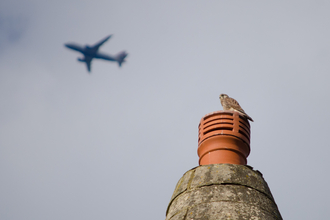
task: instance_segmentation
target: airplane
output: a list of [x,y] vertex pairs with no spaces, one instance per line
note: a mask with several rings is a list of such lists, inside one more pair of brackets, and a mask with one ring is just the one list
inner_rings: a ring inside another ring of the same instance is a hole
[[63,45],[68,48],[77,51],[83,54],[85,56],[82,58],[78,58],[78,61],[86,63],[88,72],[92,71],[91,70],[91,63],[92,59],[103,59],[105,60],[118,62],[119,67],[121,67],[122,63],[125,62],[125,59],[128,54],[124,51],[119,52],[119,53],[114,56],[109,55],[99,52],[98,51],[100,46],[106,42],[106,41],[112,37],[112,35],[109,35],[104,39],[92,46],[87,45],[85,46],[81,46],[74,43],[68,43]]

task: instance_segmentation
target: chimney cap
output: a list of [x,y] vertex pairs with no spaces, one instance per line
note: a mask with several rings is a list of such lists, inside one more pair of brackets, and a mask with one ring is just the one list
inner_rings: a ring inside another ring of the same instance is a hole
[[250,152],[250,124],[246,118],[235,111],[215,111],[204,116],[201,120],[199,125],[198,154],[200,158],[199,163],[202,165],[220,163],[226,163],[247,165],[246,159]]

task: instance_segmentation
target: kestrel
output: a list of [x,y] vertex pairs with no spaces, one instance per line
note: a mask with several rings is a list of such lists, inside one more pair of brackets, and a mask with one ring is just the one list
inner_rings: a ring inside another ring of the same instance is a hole
[[222,94],[219,96],[222,107],[223,105],[223,110],[227,110],[239,112],[241,114],[249,120],[253,122],[253,119],[245,113],[245,112],[241,107],[238,102],[234,99],[229,97],[229,96],[225,94]]

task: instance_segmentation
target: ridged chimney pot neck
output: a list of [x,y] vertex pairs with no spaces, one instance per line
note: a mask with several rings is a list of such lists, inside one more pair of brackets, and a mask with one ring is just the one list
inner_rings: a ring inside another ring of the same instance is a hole
[[250,125],[247,119],[235,111],[217,111],[206,115],[201,120],[199,126],[198,151],[199,161],[199,165],[218,164],[224,163],[246,165],[247,163],[247,158],[250,152]]

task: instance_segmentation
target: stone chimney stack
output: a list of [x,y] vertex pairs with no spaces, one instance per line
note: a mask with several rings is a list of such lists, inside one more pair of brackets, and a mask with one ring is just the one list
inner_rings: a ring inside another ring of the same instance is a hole
[[167,209],[166,214],[166,220],[232,220],[236,219],[243,220],[253,219],[258,220],[282,220],[281,216],[273,197],[267,184],[260,172],[247,165],[247,158],[250,152],[250,125],[248,121],[236,112],[230,111],[218,111],[206,115],[202,118],[199,127],[198,151],[199,161],[199,166],[186,172],[177,184]]

